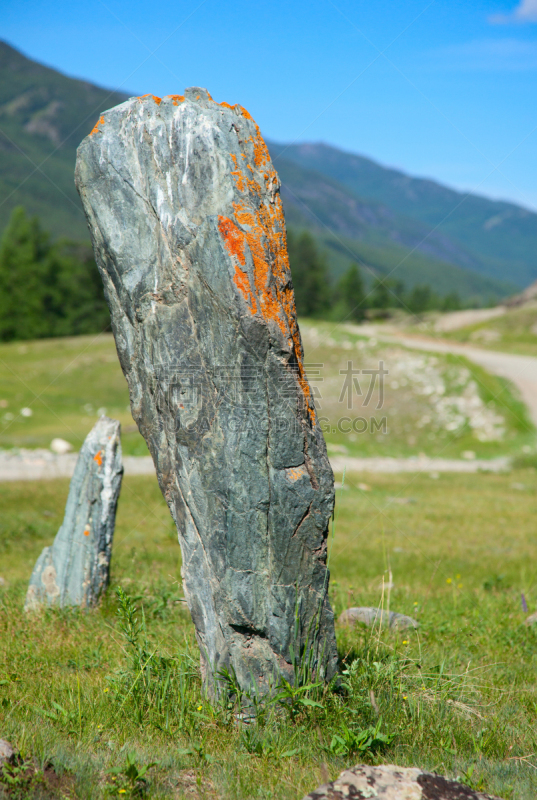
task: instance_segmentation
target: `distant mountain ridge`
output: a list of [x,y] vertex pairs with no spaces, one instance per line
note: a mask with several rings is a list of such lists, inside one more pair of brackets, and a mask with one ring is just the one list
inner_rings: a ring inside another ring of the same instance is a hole
[[340,150],[327,144],[302,143],[287,145],[273,145],[277,166],[279,157],[309,170],[315,170],[344,186],[364,203],[382,204],[407,221],[413,220],[417,225],[415,231],[425,231],[428,236],[423,244],[434,257],[447,258],[460,266],[470,268],[489,276],[505,280],[524,286],[537,278],[537,213],[508,202],[491,200],[482,196],[455,191],[430,179],[415,178],[397,170],[385,167],[368,158]]
[[[537,214],[513,205],[471,196],[459,206],[461,196],[449,188],[385,168],[369,159],[322,144],[283,145],[267,143],[282,181],[282,195],[288,224],[310,230],[328,254],[330,270],[336,278],[354,259],[366,267],[366,273],[396,277],[410,286],[428,282],[441,295],[456,290],[464,298],[501,297],[537,279]],[[124,101],[128,95],[98,87],[34,62],[6,43],[0,41],[0,230],[4,228],[14,206],[21,205],[38,216],[53,235],[87,240],[87,228],[73,180],[76,147],[93,126],[102,111]],[[460,211],[467,202],[468,215]]]

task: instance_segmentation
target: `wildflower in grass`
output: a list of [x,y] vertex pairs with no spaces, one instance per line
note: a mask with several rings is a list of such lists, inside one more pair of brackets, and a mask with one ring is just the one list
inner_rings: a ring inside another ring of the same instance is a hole
[[452,583],[452,579],[451,578],[447,578],[446,581],[447,584],[451,584]]
[[405,700],[407,700],[407,695],[403,695],[402,699]]
[[201,705],[197,707],[197,710],[200,711],[202,710],[202,706]]
[[408,644],[408,640],[403,640],[402,643],[404,645]]
[[105,693],[109,692],[109,688],[108,687],[104,689],[104,693]]
[[461,589],[463,588],[463,584],[462,583],[458,583],[457,588]]
[[126,789],[119,789],[118,792],[118,794],[122,794],[126,793]]

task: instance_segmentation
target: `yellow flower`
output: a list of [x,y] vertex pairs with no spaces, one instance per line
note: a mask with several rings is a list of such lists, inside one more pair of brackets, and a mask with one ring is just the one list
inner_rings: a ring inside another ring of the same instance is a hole
[[118,794],[122,794],[126,793],[126,789],[119,789],[118,792]]
[[414,604],[414,606],[417,606],[418,605],[418,601],[415,601]]
[[197,707],[197,710],[200,711],[202,710],[202,706],[201,705]]
[[407,698],[407,696],[405,695],[403,695],[403,700],[406,700]]
[[449,584],[453,583],[452,582],[452,580],[453,579],[450,578],[446,579],[446,583]]
[[459,583],[458,586],[459,589],[462,589],[463,588],[463,584],[461,583]]
[[457,574],[456,577],[457,580],[460,580],[461,576],[460,574]]
[[404,645],[408,644],[408,640],[403,640],[402,643]]
[[104,689],[104,693],[105,693],[109,692],[109,688],[108,687]]

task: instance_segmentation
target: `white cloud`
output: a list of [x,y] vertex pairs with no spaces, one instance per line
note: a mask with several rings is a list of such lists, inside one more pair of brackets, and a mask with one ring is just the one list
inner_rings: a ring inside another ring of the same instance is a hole
[[520,0],[518,5],[510,14],[496,14],[489,17],[489,21],[493,24],[509,24],[518,23],[537,22],[537,0]]
[[451,71],[493,71],[500,72],[511,71],[520,72],[537,70],[537,42],[527,42],[512,38],[474,40],[463,43],[438,48],[431,53],[434,65],[438,68],[447,69]]

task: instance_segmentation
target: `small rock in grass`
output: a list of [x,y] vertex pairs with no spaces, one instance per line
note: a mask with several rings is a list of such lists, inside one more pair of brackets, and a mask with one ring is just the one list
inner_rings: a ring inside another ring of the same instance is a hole
[[20,414],[24,417],[29,417],[33,416],[33,411],[30,407],[25,407],[21,409]]
[[476,455],[475,451],[467,450],[462,452],[462,458],[466,460],[474,460],[476,459]]
[[371,766],[360,765],[341,773],[337,779],[316,789],[306,796],[303,800],[346,800],[350,798],[376,798],[380,800],[500,800],[484,793],[473,790],[467,786],[435,774],[427,773],[415,768],[404,768],[393,765]]
[[537,622],[537,612],[533,612],[529,617],[527,617],[524,624],[527,626],[531,626]]
[[14,763],[16,757],[16,753],[14,749],[10,743],[5,740],[0,739],[0,767],[7,763]]
[[338,620],[341,624],[353,625],[358,622],[364,624],[368,627],[378,623],[393,629],[418,628],[420,624],[411,617],[391,611],[387,612],[374,607],[354,607],[344,610]]
[[73,446],[69,442],[63,439],[59,438],[54,438],[50,445],[50,450],[57,454],[63,455],[73,450]]
[[359,483],[357,486],[358,489],[365,492],[371,491],[371,486],[365,483]]
[[418,501],[414,498],[408,497],[389,497],[389,503],[401,505],[414,504]]

